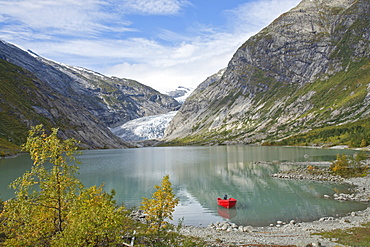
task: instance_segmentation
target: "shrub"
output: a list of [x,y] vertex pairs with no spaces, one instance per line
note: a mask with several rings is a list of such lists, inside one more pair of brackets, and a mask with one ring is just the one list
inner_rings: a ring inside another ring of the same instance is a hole
[[362,176],[366,175],[369,169],[369,168],[365,161],[367,157],[366,153],[362,152],[356,154],[352,157],[350,157],[344,154],[339,154],[337,155],[337,159],[334,161],[330,167],[330,169],[335,175],[339,175],[346,178],[349,177]]

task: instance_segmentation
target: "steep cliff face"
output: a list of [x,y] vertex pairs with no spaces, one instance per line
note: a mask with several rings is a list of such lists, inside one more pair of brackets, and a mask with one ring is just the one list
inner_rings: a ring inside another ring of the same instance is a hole
[[303,0],[299,5],[282,15],[267,27],[244,43],[234,55],[221,79],[205,87],[200,87],[184,104],[166,131],[166,140],[190,143],[224,143],[251,143],[268,140],[276,140],[290,135],[326,125],[339,124],[369,117],[370,83],[369,79],[370,51],[370,23],[369,19],[370,3],[365,0],[337,0],[333,1],[315,0]]
[[[171,97],[161,94],[153,89],[132,80],[107,77],[89,70],[61,64],[43,58],[31,52],[27,52],[0,40],[0,56],[4,69],[1,76],[2,86],[7,82],[7,90],[2,91],[1,102],[3,106],[0,111],[3,115],[1,125],[2,132],[0,137],[7,140],[15,140],[16,144],[20,144],[17,136],[10,126],[17,124],[23,129],[42,122],[48,127],[59,127],[64,138],[74,138],[82,142],[83,147],[90,148],[101,148],[105,147],[114,148],[127,146],[121,139],[112,134],[108,127],[113,127],[139,117],[159,114],[179,109],[180,104]],[[23,98],[22,102],[14,101],[14,97],[9,97],[9,91],[23,93],[24,89],[28,92]],[[27,86],[22,85],[27,82]]]

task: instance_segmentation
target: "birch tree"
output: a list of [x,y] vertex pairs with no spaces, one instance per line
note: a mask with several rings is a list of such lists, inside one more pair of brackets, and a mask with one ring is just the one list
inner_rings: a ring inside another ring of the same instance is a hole
[[57,136],[58,129],[52,129],[51,134],[47,136],[41,124],[31,129],[27,141],[22,148],[29,152],[32,159],[34,161],[30,171],[26,172],[12,183],[11,187],[15,189],[15,198],[5,202],[3,210],[0,215],[0,231],[5,234],[4,246],[106,246],[112,243],[117,243],[118,239],[124,232],[125,211],[124,207],[117,208],[113,199],[113,194],[105,193],[102,186],[98,187],[95,186],[85,189],[80,181],[76,177],[78,169],[76,160],[73,155],[77,149],[77,143],[74,139],[60,140]]
[[161,186],[157,185],[153,187],[157,190],[153,194],[151,199],[143,198],[141,209],[148,215],[147,219],[150,225],[150,229],[154,232],[158,232],[164,229],[168,224],[165,220],[168,219],[173,220],[173,213],[177,204],[178,204],[179,200],[175,195],[173,191],[171,182],[169,180],[169,175],[165,175],[162,181]]

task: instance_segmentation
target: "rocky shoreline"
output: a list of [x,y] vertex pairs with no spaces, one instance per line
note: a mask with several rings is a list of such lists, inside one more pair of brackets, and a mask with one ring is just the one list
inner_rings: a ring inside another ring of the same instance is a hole
[[328,169],[326,165],[326,162],[322,162],[321,161],[320,166],[315,166],[311,165],[307,166],[301,166],[295,169],[294,169],[287,171],[281,171],[277,173],[271,175],[271,177],[283,179],[287,179],[308,180],[324,181],[335,182],[343,182],[344,180],[342,177],[334,175],[328,173]]
[[[324,217],[316,221],[310,222],[297,222],[293,221],[287,222],[276,222],[276,224],[264,227],[240,226],[227,222],[219,222],[211,224],[207,227],[183,226],[180,231],[181,234],[199,237],[207,241],[208,246],[325,246],[332,247],[341,245],[335,242],[338,239],[325,239],[318,235],[311,235],[317,233],[339,229],[346,229],[354,227],[359,227],[364,223],[370,222],[370,206],[366,210],[351,213],[343,217]],[[341,200],[351,200],[360,201],[366,203],[370,203],[370,175],[365,177],[345,179],[336,176],[324,175],[320,172],[316,173],[306,172],[307,167],[298,170],[279,173],[270,175],[279,179],[305,179],[325,181],[347,183],[356,187],[352,194],[336,194],[330,199]]]

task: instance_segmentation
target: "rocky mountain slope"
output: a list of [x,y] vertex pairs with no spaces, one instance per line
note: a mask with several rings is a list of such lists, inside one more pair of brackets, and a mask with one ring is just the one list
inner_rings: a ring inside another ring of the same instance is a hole
[[136,118],[165,113],[178,109],[180,105],[176,100],[151,88],[132,80],[104,76],[95,72],[62,64],[45,59],[29,51],[25,51],[4,41],[0,41],[0,60],[2,68],[0,78],[2,87],[0,91],[1,96],[0,107],[1,120],[0,127],[0,138],[5,142],[11,142],[18,145],[23,143],[28,127],[41,123],[48,127],[59,127],[61,131],[61,136],[65,138],[74,138],[81,141],[84,148],[100,148],[107,147],[114,148],[127,146],[122,140],[110,132],[109,127],[114,127]]
[[370,2],[366,0],[303,0],[299,5],[282,15],[269,25],[247,41],[237,50],[221,78],[207,86],[202,85],[188,98],[166,130],[166,140],[174,143],[217,144],[253,143],[279,140],[300,133],[326,126],[350,123],[369,118],[370,114],[370,20]]

